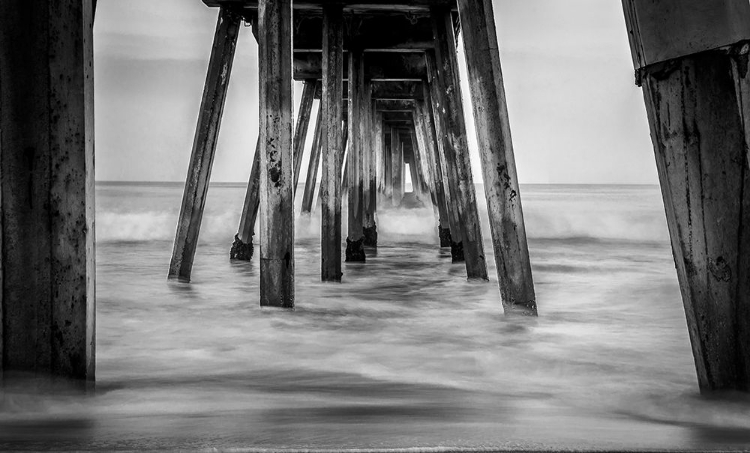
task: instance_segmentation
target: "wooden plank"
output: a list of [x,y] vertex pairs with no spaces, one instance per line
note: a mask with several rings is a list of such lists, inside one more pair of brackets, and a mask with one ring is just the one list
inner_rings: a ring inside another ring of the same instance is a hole
[[209,184],[210,175],[228,86],[240,27],[240,17],[226,9],[222,9],[219,14],[198,120],[181,208],[169,271],[168,278],[186,282],[190,281],[193,262],[197,246],[200,227]]
[[330,5],[323,8],[323,53],[322,118],[323,130],[321,143],[323,162],[320,194],[322,211],[321,234],[321,280],[326,281],[341,281],[341,169],[342,139],[343,65],[343,12],[340,5]]
[[297,116],[294,137],[294,172],[293,192],[296,196],[305,144],[308,131],[310,117],[316,89],[317,80],[306,80],[303,85],[303,91]]
[[238,232],[235,236],[230,252],[230,259],[234,259],[246,261],[251,260],[254,251],[253,242],[254,230],[260,203],[260,137],[259,135],[255,149],[253,163],[244,201]]
[[[420,81],[426,77],[426,69],[422,52],[404,52],[400,53],[386,52],[368,52],[365,57],[365,79],[372,81]],[[294,55],[294,80],[320,79],[322,75],[322,52],[306,52],[296,51]],[[343,70],[344,80],[348,80],[348,52],[344,52],[345,64]],[[320,35],[320,29],[316,32]]]
[[259,224],[260,240],[260,306],[293,308],[295,297],[294,272],[294,167],[292,107],[292,40],[291,33],[292,13],[291,0],[261,0],[259,6],[259,31],[260,105],[260,204],[262,213]]
[[437,69],[437,82],[440,86],[441,96],[438,101],[442,106],[440,112],[444,117],[446,135],[441,137],[447,147],[451,149],[457,178],[457,189],[455,201],[463,227],[462,239],[468,279],[488,280],[482,236],[471,167],[459,78],[459,72],[452,16],[449,10],[440,8],[432,8],[433,31],[435,38]]
[[702,0],[623,0],[623,4],[631,47],[634,66],[639,69],[649,65],[737,43],[750,38],[750,24],[744,19],[750,15],[750,3],[745,0],[713,0],[709,2]]
[[[747,132],[742,119],[747,112],[747,103],[742,100],[742,90],[735,90],[747,77],[747,56],[717,51],[687,56],[674,61],[670,69],[643,73],[643,89],[672,246],[700,388],[702,392],[717,390],[750,390],[750,353],[748,346],[750,327],[750,254],[750,190],[750,171],[747,164]],[[653,18],[645,23],[629,24],[629,29],[643,29],[644,25],[655,26]],[[700,10],[684,10],[683,14],[697,14]],[[750,14],[743,14],[741,20],[750,21]],[[736,71],[738,61],[742,62],[742,71]],[[691,20],[702,21],[699,16]]]
[[322,112],[319,108],[317,117],[315,131],[311,151],[302,203],[301,212],[309,215],[312,211],[312,207],[314,199],[314,195],[318,180],[318,169],[320,165],[322,122],[321,124]]
[[505,312],[537,316],[537,307],[521,201],[521,194],[517,176],[497,38],[491,0],[459,0],[468,73],[476,129],[483,174],[483,180],[488,209],[495,260],[502,302]]
[[0,147],[0,230],[1,256],[0,271],[0,380],[18,372],[75,379],[85,388],[95,377],[95,324],[94,139],[93,11],[91,2],[66,0],[29,2],[22,0],[8,0],[0,5]]
[[[423,82],[409,81],[394,82],[380,81],[372,81],[372,99],[379,100],[408,100],[423,99]],[[348,94],[348,82],[344,81],[343,94],[346,101]]]
[[[327,0],[305,0],[293,2],[295,10],[308,11],[322,11],[326,5],[342,5],[342,11],[360,13],[365,12],[380,11],[394,13],[409,13],[428,12],[431,5],[445,5],[455,10],[455,0],[415,0],[407,2],[388,0],[363,0],[349,1]],[[257,9],[258,5],[258,0],[203,0],[203,3],[210,7],[215,7],[226,6],[236,8],[253,9]]]

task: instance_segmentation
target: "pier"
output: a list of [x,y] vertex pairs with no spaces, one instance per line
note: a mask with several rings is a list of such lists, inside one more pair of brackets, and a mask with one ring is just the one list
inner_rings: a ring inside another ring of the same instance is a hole
[[[239,35],[248,23],[258,44],[260,94],[259,133],[245,198],[229,258],[248,261],[256,252],[260,259],[260,306],[295,308],[295,217],[313,213],[316,193],[320,196],[320,280],[334,284],[342,280],[342,260],[367,264],[365,250],[378,246],[378,209],[403,207],[407,170],[416,201],[432,208],[439,247],[450,248],[453,261],[465,265],[464,277],[479,285],[489,281],[483,235],[491,237],[499,287],[498,300],[507,315],[538,316],[492,0],[344,1],[308,0],[203,0],[218,16],[167,278],[189,284]],[[2,245],[2,302],[0,306],[0,361],[4,372],[22,371],[94,381],[95,357],[94,89],[93,32],[95,0],[29,1],[9,0],[0,7],[0,238]],[[622,0],[637,84],[643,88],[673,251],[701,390],[750,390],[750,260],[745,255],[750,246],[748,173],[750,140],[748,61],[750,50],[750,4],[743,0],[662,0]],[[463,98],[471,99],[491,231],[482,232],[469,150]],[[456,40],[464,42],[469,91],[462,93]],[[313,136],[304,189],[297,191],[309,129]],[[301,101],[293,115],[293,81],[303,82]],[[302,197],[301,214],[294,211],[296,196]],[[320,105],[317,117],[312,116],[314,102]],[[342,215],[349,226],[342,232]]]

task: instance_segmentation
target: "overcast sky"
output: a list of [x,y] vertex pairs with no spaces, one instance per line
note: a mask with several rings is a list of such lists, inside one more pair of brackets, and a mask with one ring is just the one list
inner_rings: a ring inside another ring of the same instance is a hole
[[[635,86],[620,0],[495,0],[495,10],[518,172],[521,183],[599,183],[658,184],[641,90]],[[200,0],[99,0],[95,27],[97,180],[184,181],[186,173],[217,14],[217,10],[205,7]],[[247,182],[257,135],[258,111],[257,47],[249,27],[241,32],[211,181]],[[474,149],[472,156],[475,179],[480,180],[479,161]],[[472,119],[468,119],[470,142],[474,143]],[[464,85],[464,103],[470,100]],[[295,85],[297,99],[302,86]]]

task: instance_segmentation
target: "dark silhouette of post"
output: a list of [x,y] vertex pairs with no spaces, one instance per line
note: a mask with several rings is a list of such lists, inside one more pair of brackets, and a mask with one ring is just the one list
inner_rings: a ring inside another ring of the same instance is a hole
[[748,167],[748,116],[750,109],[748,98],[748,41],[750,37],[750,6],[745,0],[719,0],[708,2],[693,0],[664,0],[660,1],[624,0],[623,4],[638,84],[642,85],[677,272],[701,391],[718,390],[750,391],[750,227],[750,171]]
[[458,0],[463,35],[475,123],[483,173],[483,180],[488,209],[497,272],[503,306],[506,313],[537,315],[537,306],[522,209],[520,189],[517,176],[498,45],[492,5],[492,0]]
[[0,269],[0,378],[7,378],[16,372],[71,378],[85,383],[95,380],[95,296],[94,189],[94,99],[93,8],[91,1],[71,0],[7,0],[0,4],[0,191]]
[[240,17],[227,9],[222,8],[219,14],[198,120],[191,156],[169,271],[168,278],[186,282],[190,281],[193,262],[198,242],[198,238],[209,184],[211,169],[215,152],[236,46],[240,25]]
[[260,240],[260,305],[288,308],[293,308],[295,296],[294,289],[294,162],[292,121],[292,9],[291,0],[260,0],[258,13],[259,27],[260,109],[260,199],[261,213],[259,226]]
[[323,12],[323,65],[322,72],[323,80],[321,104],[322,113],[322,129],[321,142],[323,163],[321,173],[321,277],[323,281],[341,281],[341,156],[343,152],[342,128],[343,112],[343,10],[341,5],[324,5]]

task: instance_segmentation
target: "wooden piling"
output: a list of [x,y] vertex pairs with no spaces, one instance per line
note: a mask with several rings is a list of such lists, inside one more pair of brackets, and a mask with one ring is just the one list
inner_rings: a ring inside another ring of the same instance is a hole
[[404,171],[403,148],[403,144],[401,143],[399,130],[395,128],[391,128],[391,152],[392,162],[391,166],[392,172],[392,206],[400,206],[404,195]]
[[434,128],[432,124],[432,114],[429,106],[425,101],[421,100],[416,103],[417,110],[415,116],[417,131],[417,137],[422,137],[423,147],[423,156],[427,163],[427,172],[429,173],[435,195],[435,200],[438,210],[438,233],[441,247],[451,247],[450,216],[446,199],[443,174],[439,162],[437,154],[437,146],[434,133]]
[[438,101],[445,125],[445,133],[442,137],[445,146],[450,148],[457,177],[456,205],[463,228],[462,240],[468,279],[488,280],[481,230],[476,201],[475,188],[473,180],[459,79],[459,72],[452,17],[450,10],[440,6],[431,6],[431,12],[435,42],[435,53],[437,65],[436,80],[440,88],[440,97]]
[[537,316],[537,306],[522,209],[520,189],[517,176],[496,31],[493,11],[492,0],[458,0],[459,10],[464,42],[475,123],[483,173],[483,180],[488,209],[495,260],[502,302],[505,312]]
[[377,194],[383,194],[385,189],[385,155],[383,135],[383,129],[382,116],[379,112],[375,111],[373,113],[373,121],[374,125],[373,129],[374,151],[376,155],[376,178]]
[[461,220],[458,207],[458,180],[453,149],[443,138],[446,134],[441,89],[437,76],[436,60],[433,52],[428,51],[425,55],[428,69],[428,83],[425,98],[429,104],[429,119],[433,129],[436,152],[436,158],[443,180],[445,198],[449,217],[451,241],[451,254],[453,262],[461,262],[465,260],[463,249],[463,239],[464,225]]
[[259,27],[260,107],[260,204],[262,213],[259,224],[260,240],[260,305],[288,308],[294,308],[294,193],[292,113],[292,9],[291,0],[260,0],[258,9]]
[[377,169],[379,154],[377,150],[379,146],[379,134],[375,118],[375,106],[372,100],[372,92],[371,85],[368,81],[366,91],[365,100],[367,108],[366,124],[364,134],[365,140],[364,157],[366,177],[365,186],[365,206],[363,232],[364,234],[364,245],[370,247],[377,247],[377,227],[376,223],[377,201]]
[[93,10],[91,2],[65,0],[41,1],[7,0],[0,5],[0,186],[0,295],[0,378],[8,378],[15,372],[71,378],[85,382],[95,380],[95,313],[94,172],[94,93]]
[[302,160],[309,124],[316,88],[317,80],[304,80],[303,87],[303,91],[298,111],[294,135],[294,170],[293,193],[296,195],[300,174]]
[[393,134],[390,127],[384,127],[383,133],[384,155],[385,174],[384,183],[384,196],[386,204],[392,205],[393,191],[393,166],[392,139]]
[[642,83],[675,262],[701,391],[720,390],[750,391],[750,228],[750,172],[748,165],[748,131],[744,122],[750,108],[742,86],[748,83],[748,52],[750,36],[750,4],[741,0],[724,0],[707,3],[694,0],[666,0],[659,2],[623,0],[638,84]]
[[301,209],[301,213],[310,214],[312,211],[312,207],[314,199],[314,195],[317,184],[318,176],[318,169],[320,161],[321,152],[322,114],[322,109],[319,109],[318,112],[308,168]]
[[321,173],[321,206],[322,210],[321,233],[321,277],[323,281],[341,281],[341,164],[340,157],[343,152],[342,130],[343,74],[343,10],[341,5],[328,4],[323,7],[323,81],[321,102],[323,131],[321,141],[323,162]]
[[240,17],[227,9],[222,8],[219,13],[198,120],[181,208],[169,271],[168,278],[186,282],[190,281],[193,262],[198,242],[198,238],[207,194],[213,160],[234,57],[237,39],[240,27]]
[[346,241],[347,245],[345,255],[347,262],[364,262],[366,258],[364,251],[364,193],[363,150],[366,133],[365,112],[370,106],[366,104],[363,51],[355,49],[349,49],[349,97],[348,120],[350,144],[348,155],[348,233]]
[[254,154],[253,163],[244,201],[238,232],[235,236],[234,242],[230,250],[230,259],[246,261],[251,260],[254,250],[253,242],[254,230],[260,203],[260,136],[257,140]]

